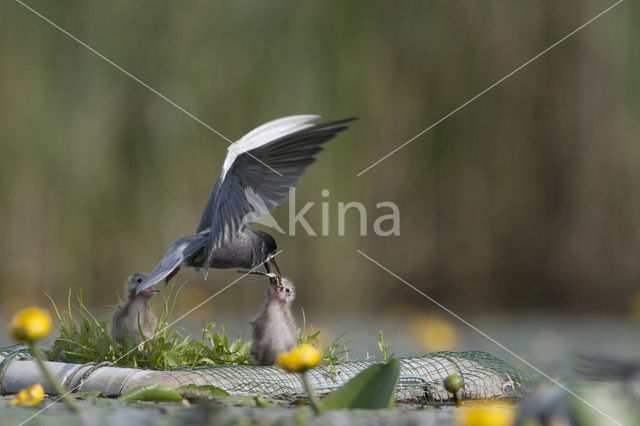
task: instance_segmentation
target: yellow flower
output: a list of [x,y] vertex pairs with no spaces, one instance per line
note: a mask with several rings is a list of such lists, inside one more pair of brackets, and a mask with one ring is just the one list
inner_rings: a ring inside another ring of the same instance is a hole
[[441,317],[427,314],[417,314],[410,317],[408,327],[410,333],[423,350],[427,352],[445,350],[451,350],[457,348],[460,344],[460,334],[457,329],[453,324]]
[[303,344],[294,348],[288,352],[283,352],[278,355],[276,362],[280,367],[289,371],[298,372],[304,371],[317,365],[320,361],[322,357],[320,350],[309,344]]
[[515,417],[514,407],[512,405],[492,403],[481,403],[476,406],[459,408],[456,418],[456,424],[462,426],[508,426],[514,423]]
[[48,334],[51,324],[51,319],[47,311],[41,309],[36,307],[31,307],[19,311],[13,318],[10,324],[9,329],[11,335],[15,340],[22,341],[30,341],[35,340]]
[[38,404],[42,399],[44,395],[44,390],[42,386],[38,383],[28,387],[22,390],[11,400],[10,405],[21,405],[34,406]]

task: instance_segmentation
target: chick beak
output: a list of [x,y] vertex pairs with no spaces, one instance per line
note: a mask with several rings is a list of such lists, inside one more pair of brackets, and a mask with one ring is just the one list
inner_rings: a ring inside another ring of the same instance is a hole
[[148,296],[152,296],[156,293],[160,292],[160,290],[156,289],[153,287],[148,287],[144,289],[136,292],[138,293],[136,294]]

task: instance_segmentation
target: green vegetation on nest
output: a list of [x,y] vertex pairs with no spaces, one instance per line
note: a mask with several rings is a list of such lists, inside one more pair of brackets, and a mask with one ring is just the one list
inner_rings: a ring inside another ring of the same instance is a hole
[[230,341],[224,330],[212,332],[216,324],[212,323],[204,325],[199,339],[193,339],[189,336],[184,336],[169,323],[179,291],[172,286],[167,295],[163,297],[161,311],[158,317],[158,324],[154,334],[148,341],[138,347],[129,341],[122,345],[113,340],[108,325],[108,321],[102,321],[93,315],[83,302],[82,293],[78,292],[76,305],[71,304],[71,292],[68,297],[67,310],[62,313],[52,301],[56,316],[56,325],[61,335],[55,341],[52,349],[47,352],[49,359],[64,362],[78,363],[110,361],[120,366],[135,367],[156,367],[163,368],[187,365],[191,366],[224,364],[229,365],[250,365],[250,343],[239,337],[235,341]]
[[321,365],[330,365],[334,363],[346,361],[349,359],[349,355],[347,345],[359,338],[361,334],[355,336],[351,338],[345,338],[345,333],[341,334],[335,339],[325,348],[320,344],[319,337],[321,330],[318,330],[312,333],[307,333],[306,320],[306,316],[304,310],[302,310],[303,320],[303,328],[297,330],[297,336],[298,344],[310,344],[318,348],[322,349],[322,356]]
[[[53,361],[75,363],[98,362],[108,361],[122,367],[167,368],[182,366],[228,365],[251,365],[250,347],[251,343],[240,336],[231,342],[224,329],[214,331],[215,323],[203,324],[202,333],[197,339],[188,335],[184,336],[169,321],[181,288],[171,287],[166,296],[163,296],[161,310],[158,316],[158,325],[154,334],[148,341],[138,346],[128,341],[125,345],[118,344],[110,334],[109,322],[95,317],[85,305],[80,290],[77,296],[77,304],[72,304],[69,291],[66,310],[62,312],[51,299],[56,316],[55,323],[61,336],[56,339],[52,348],[46,352],[48,358]],[[346,346],[357,338],[344,339],[344,333],[322,350],[323,356],[322,363],[328,365],[348,359],[348,351]],[[320,348],[319,338],[320,330],[310,334],[305,332],[306,318],[301,329],[297,330],[299,343],[310,343]]]

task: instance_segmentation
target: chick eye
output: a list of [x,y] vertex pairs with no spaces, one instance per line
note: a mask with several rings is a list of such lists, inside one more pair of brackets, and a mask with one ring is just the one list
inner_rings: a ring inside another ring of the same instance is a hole
[[140,279],[139,277],[136,281],[137,283],[141,283],[142,281],[141,277]]
[[290,289],[287,288],[286,291],[288,294],[290,291]]

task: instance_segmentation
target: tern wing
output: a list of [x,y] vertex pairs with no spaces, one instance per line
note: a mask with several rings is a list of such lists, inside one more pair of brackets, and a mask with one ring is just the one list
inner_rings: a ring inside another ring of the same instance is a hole
[[[346,124],[355,119],[353,118],[319,124],[309,123],[318,116],[295,116],[284,118],[264,125],[253,131],[230,147],[221,173],[211,195],[199,227],[205,226],[210,219],[211,230],[206,250],[209,262],[214,250],[233,238],[241,227],[249,224],[263,213],[271,212],[289,196],[289,188],[297,185],[301,176],[309,165],[315,161],[315,154],[322,150],[322,144],[347,128]],[[261,202],[255,202],[257,196]]]
[[137,293],[156,284],[164,279],[179,266],[181,265],[183,261],[196,253],[200,250],[206,247],[209,239],[209,232],[206,230],[197,234],[181,238],[174,242],[163,257],[154,268],[147,278],[144,279],[136,288]]
[[260,126],[251,131],[229,147],[221,172],[211,192],[206,207],[204,208],[196,233],[211,227],[213,219],[215,199],[220,190],[220,186],[224,179],[230,167],[239,155],[261,145],[275,140],[281,137],[295,132],[311,126],[310,122],[321,117],[314,115],[295,115],[281,118],[271,121]]

